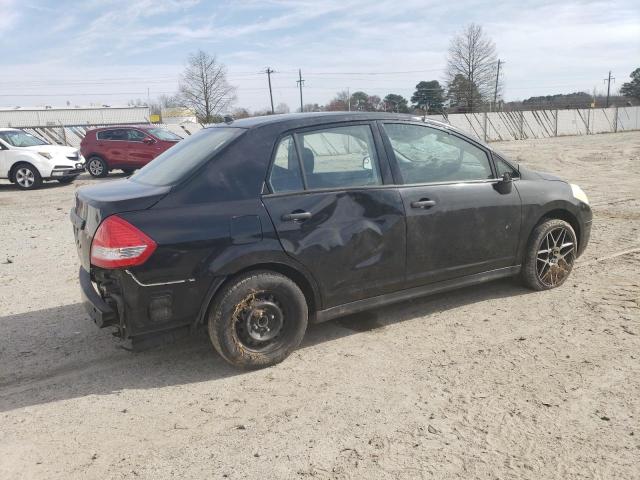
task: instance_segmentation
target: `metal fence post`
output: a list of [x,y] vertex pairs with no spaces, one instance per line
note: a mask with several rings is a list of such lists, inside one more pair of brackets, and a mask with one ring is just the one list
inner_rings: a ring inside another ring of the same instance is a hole
[[521,140],[524,139],[524,113],[522,110],[520,111],[519,122],[520,138]]
[[614,128],[614,133],[617,133],[618,129],[618,122],[619,108],[617,105],[615,108]]
[[483,127],[484,141],[486,144],[487,140],[487,111],[483,112]]
[[554,134],[554,136],[557,137],[558,135],[558,114],[559,110],[557,108],[555,111]]

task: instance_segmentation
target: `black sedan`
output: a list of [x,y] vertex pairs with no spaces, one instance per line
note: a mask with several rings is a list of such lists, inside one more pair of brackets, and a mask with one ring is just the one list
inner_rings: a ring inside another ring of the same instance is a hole
[[592,215],[585,193],[579,188],[552,175],[530,171],[508,161],[488,147],[443,123],[418,121],[407,115],[344,112],[268,116],[228,122],[203,130],[172,148],[128,179],[79,189],[71,216],[81,265],[80,280],[85,306],[100,327],[113,326],[134,348],[164,336],[205,326],[215,349],[231,364],[249,368],[272,365],[286,358],[300,343],[309,322],[318,322],[390,303],[505,277],[519,276],[528,287],[541,291],[562,285],[589,241]]

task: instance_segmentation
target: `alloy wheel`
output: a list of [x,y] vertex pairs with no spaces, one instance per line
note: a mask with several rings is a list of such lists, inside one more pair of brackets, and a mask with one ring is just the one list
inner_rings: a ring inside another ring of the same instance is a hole
[[551,230],[547,233],[541,242],[537,252],[536,271],[539,281],[547,287],[553,287],[559,285],[569,275],[576,257],[576,246],[571,233],[565,227],[559,227]]
[[89,162],[89,170],[91,174],[95,176],[99,176],[102,174],[103,170],[103,165],[101,161],[99,160],[94,159]]
[[24,188],[28,188],[32,187],[35,182],[35,177],[34,173],[31,169],[24,167],[17,169],[15,176],[16,181],[20,186]]

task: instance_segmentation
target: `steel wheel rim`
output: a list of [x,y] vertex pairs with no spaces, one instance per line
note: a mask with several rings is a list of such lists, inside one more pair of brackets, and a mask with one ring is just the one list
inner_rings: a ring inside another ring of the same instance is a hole
[[17,170],[16,175],[16,182],[21,186],[25,188],[31,187],[35,182],[35,176],[32,170],[24,167]]
[[[275,295],[269,292],[256,292],[250,294],[237,304],[233,316],[235,332],[239,343],[246,349],[251,351],[260,352],[274,348],[283,340],[283,336],[286,332],[285,309]],[[269,316],[269,320],[264,319]]]
[[102,163],[98,160],[92,160],[89,164],[89,169],[91,173],[95,175],[99,175],[102,173],[103,169]]
[[538,280],[544,285],[548,287],[553,287],[562,283],[570,273],[576,256],[576,247],[574,239],[569,230],[564,227],[558,227],[549,231],[542,240],[538,248],[536,260],[536,271]]

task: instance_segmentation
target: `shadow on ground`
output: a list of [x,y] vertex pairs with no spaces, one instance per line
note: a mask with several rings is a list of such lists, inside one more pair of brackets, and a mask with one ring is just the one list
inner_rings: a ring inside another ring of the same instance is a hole
[[[119,341],[113,337],[107,329],[97,329],[87,318],[82,305],[73,304],[0,318],[0,411],[90,395],[102,395],[128,389],[148,389],[214,380],[247,373],[230,366],[215,353],[206,335],[195,335],[177,341],[173,344],[135,353],[119,348]],[[301,349],[338,339],[347,336],[458,307],[488,300],[524,294],[530,292],[509,279],[495,282],[377,309],[376,311],[347,316],[327,323],[310,326]],[[483,321],[479,317],[468,321]]]

